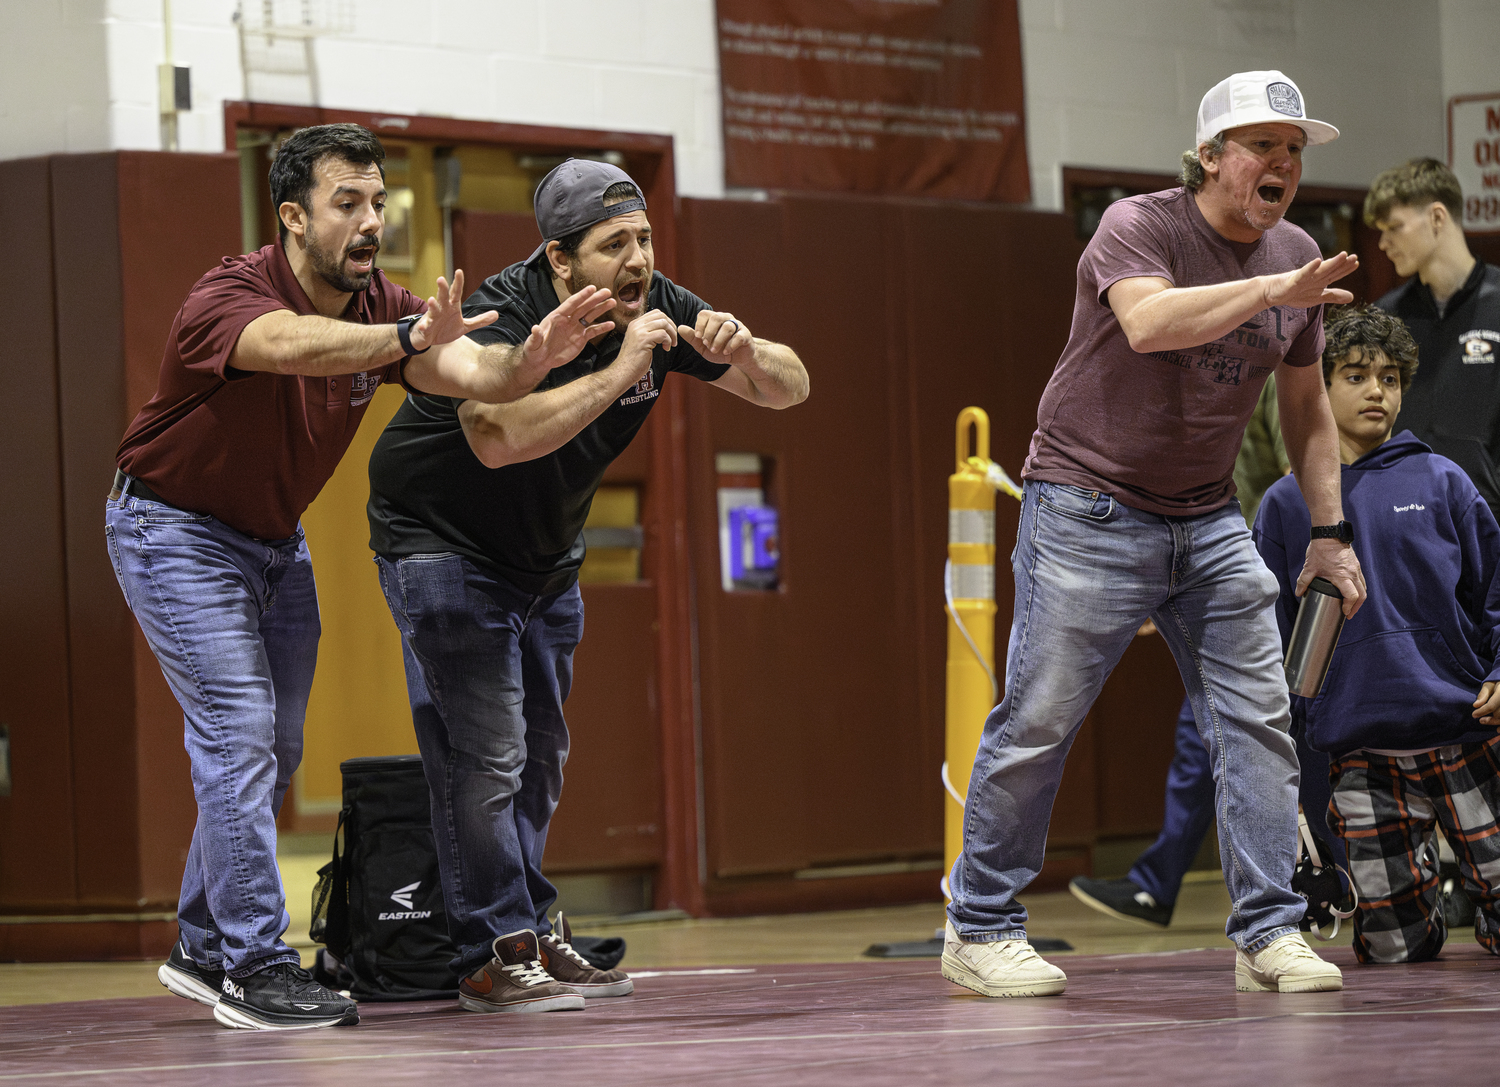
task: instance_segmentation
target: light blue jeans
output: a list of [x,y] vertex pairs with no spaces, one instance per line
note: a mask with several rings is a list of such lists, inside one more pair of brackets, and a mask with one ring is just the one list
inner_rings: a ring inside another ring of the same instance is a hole
[[1296,929],[1307,903],[1290,889],[1296,846],[1298,765],[1289,730],[1289,701],[1281,664],[1281,643],[1272,610],[1278,584],[1260,559],[1236,502],[1196,518],[1162,517],[1126,507],[1104,493],[1028,480],[1013,563],[1016,590],[1003,701],[987,718],[967,793],[963,849],[950,875],[950,918],[964,940],[1025,939],[1026,909],[1015,899],[1042,868],[1048,824],[1067,753],[1087,712],[1144,619],[1151,616],[1177,660],[1213,769],[1222,864],[1233,907],[1225,931],[1240,949],[1253,952]]
[[178,924],[189,955],[196,962],[241,977],[278,962],[300,964],[300,954],[280,938],[290,923],[276,859],[276,817],[302,753],[303,725],[321,628],[310,559],[302,532],[282,541],[258,541],[211,517],[128,494],[106,505],[106,542],[123,593],[184,712],[185,736],[198,812],[179,895]]

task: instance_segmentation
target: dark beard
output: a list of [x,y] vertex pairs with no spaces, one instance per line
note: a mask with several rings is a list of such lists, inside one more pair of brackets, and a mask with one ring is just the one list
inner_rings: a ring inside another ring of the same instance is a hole
[[[576,293],[589,286],[614,291],[615,281],[596,281],[586,276],[580,261],[570,258],[569,263],[571,271],[569,285],[572,292]],[[613,321],[616,326],[608,336],[623,335],[628,324],[635,318],[627,318],[613,307],[595,319],[595,323],[607,320]],[[654,271],[642,283],[642,302],[647,299],[654,277]],[[642,314],[646,311],[643,305]]]
[[[339,291],[347,293],[361,293],[369,287],[374,275],[374,268],[366,275],[349,275],[344,268],[344,258],[348,250],[336,254],[319,244],[310,222],[305,237],[306,254],[314,272]],[[374,244],[378,250],[378,241],[362,238],[356,248]]]

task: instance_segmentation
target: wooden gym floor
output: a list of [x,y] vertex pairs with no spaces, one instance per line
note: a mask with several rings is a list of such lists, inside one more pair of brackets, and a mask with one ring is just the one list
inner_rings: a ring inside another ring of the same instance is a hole
[[1153,930],[1110,920],[1061,895],[1029,895],[1033,935],[1067,938],[1078,950],[1054,956],[1071,979],[1065,996],[1028,1000],[985,1000],[942,980],[935,960],[872,960],[859,957],[869,943],[925,939],[943,919],[939,904],[787,917],[616,925],[591,919],[578,930],[626,937],[637,988],[631,998],[591,1002],[586,1012],[493,1017],[459,1012],[451,1002],[363,1006],[360,1026],[305,1032],[238,1032],[219,1028],[206,1008],[165,994],[154,978],[156,964],[0,964],[0,1065],[0,1084],[103,1083],[125,1085],[320,1085],[356,1077],[369,1086],[458,1080],[500,1085],[541,1083],[822,1085],[1183,1083],[1242,1084],[1494,1084],[1500,1073],[1490,1038],[1500,1003],[1500,965],[1464,935],[1455,936],[1441,962],[1413,966],[1357,967],[1344,939],[1319,948],[1346,971],[1344,992],[1295,996],[1235,993],[1232,950],[1221,933],[1228,902],[1221,882],[1187,884],[1171,929]]

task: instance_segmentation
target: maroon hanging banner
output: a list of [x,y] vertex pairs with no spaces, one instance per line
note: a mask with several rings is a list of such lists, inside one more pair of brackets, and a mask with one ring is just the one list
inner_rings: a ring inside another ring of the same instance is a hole
[[726,177],[728,187],[917,195],[1011,203],[1030,202],[1017,0],[717,0]]

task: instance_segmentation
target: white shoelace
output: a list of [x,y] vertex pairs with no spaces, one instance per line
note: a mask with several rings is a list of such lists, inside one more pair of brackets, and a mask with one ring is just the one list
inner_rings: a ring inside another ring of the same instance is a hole
[[549,983],[553,980],[543,967],[540,960],[530,960],[529,962],[507,965],[502,965],[502,969],[515,981],[530,987]]
[[578,965],[587,968],[592,968],[590,963],[585,959],[573,948],[569,942],[562,939],[554,933],[541,938],[547,943],[549,947],[561,952]]

